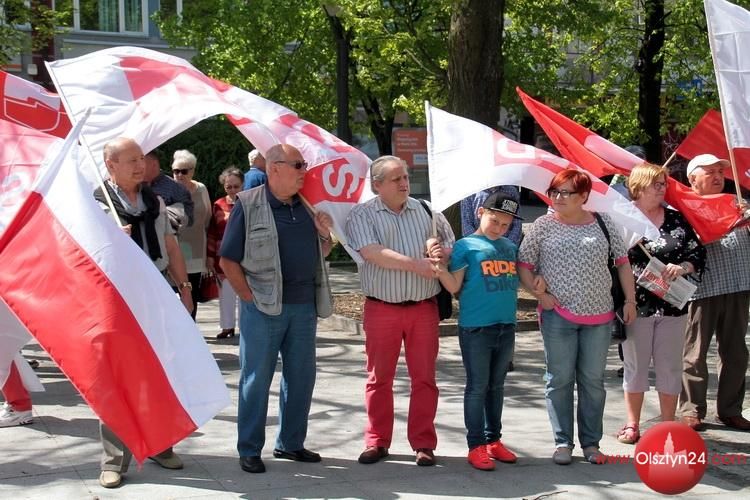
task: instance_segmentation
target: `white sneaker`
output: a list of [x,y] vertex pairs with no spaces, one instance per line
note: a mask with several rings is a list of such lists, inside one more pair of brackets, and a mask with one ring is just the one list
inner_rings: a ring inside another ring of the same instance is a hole
[[31,424],[33,421],[32,412],[31,410],[23,411],[15,411],[8,404],[4,405],[2,413],[0,413],[0,428],[7,427]]

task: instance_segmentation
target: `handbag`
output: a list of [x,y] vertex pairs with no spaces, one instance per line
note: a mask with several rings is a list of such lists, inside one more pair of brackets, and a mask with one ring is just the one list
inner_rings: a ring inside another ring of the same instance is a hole
[[197,298],[199,303],[203,303],[220,298],[219,297],[220,285],[218,276],[212,273],[205,276],[201,276],[199,291]]
[[[440,292],[436,295],[437,307],[438,305],[439,320],[444,320],[450,318],[453,313],[452,294],[440,284]],[[425,210],[429,214],[431,221],[433,218],[433,214],[430,208],[425,201],[420,199],[419,201]],[[433,234],[433,238],[438,235]],[[433,228],[435,227],[433,223]]]
[[611,244],[610,235],[603,220],[598,213],[593,213],[594,216],[607,241],[609,249],[607,265],[611,276],[612,286],[610,292],[613,298],[615,318],[611,323],[611,337],[613,342],[620,343],[627,339],[625,327],[622,319],[625,296],[621,285],[617,268],[614,262],[614,258]]

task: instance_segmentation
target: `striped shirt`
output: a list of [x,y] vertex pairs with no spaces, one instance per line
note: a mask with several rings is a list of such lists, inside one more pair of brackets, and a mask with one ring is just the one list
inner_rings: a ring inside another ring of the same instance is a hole
[[693,300],[706,298],[724,294],[743,292],[750,290],[750,233],[747,228],[738,228],[717,241],[705,245],[706,253],[705,271],[702,276]]
[[[406,256],[419,260],[424,257],[425,244],[432,234],[432,224],[430,216],[417,199],[408,197],[405,208],[398,213],[393,212],[381,200],[379,196],[355,206],[351,211],[346,223],[346,232],[350,245],[357,251],[369,245],[380,245]],[[391,303],[422,300],[435,296],[440,290],[438,279],[426,279],[415,273],[401,270],[387,269],[366,261],[359,268],[363,294]],[[455,240],[451,227],[442,213],[435,213],[439,238],[443,247],[451,248]]]

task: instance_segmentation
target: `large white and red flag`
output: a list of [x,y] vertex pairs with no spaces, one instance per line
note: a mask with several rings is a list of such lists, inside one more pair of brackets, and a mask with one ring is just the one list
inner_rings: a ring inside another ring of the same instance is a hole
[[[79,170],[82,151],[77,144],[82,121],[64,141],[58,140],[49,145],[33,188],[0,238],[0,260],[4,263],[0,277],[0,297],[55,361],[98,416],[117,434],[140,462],[187,436],[231,402],[220,372],[198,329],[163,277],[146,255],[100,208]],[[18,148],[36,147],[28,141],[19,141]]]
[[251,143],[263,153],[274,144],[287,143],[296,146],[310,165],[302,193],[311,204],[328,212],[333,217],[337,234],[341,234],[348,212],[354,204],[372,195],[367,187],[370,160],[366,155],[317,126],[298,117],[293,111],[259,96],[206,76],[185,60],[147,49],[131,47],[116,47],[74,58],[47,63],[48,68],[68,112],[75,123],[89,106],[94,109],[82,132],[83,138],[98,162],[105,143],[118,136],[130,137],[140,144],[144,151],[149,151],[203,119],[219,114],[226,114]]
[[47,133],[63,139],[72,127],[59,96],[34,83],[7,73],[0,70],[0,93],[2,97],[2,107],[0,107],[0,118],[18,124]]
[[[0,118],[0,238],[28,196],[31,188],[39,173],[39,168],[48,150],[62,140],[42,132]],[[27,330],[17,319],[4,302],[0,299],[0,388],[4,385],[9,374],[11,365],[17,353],[31,338]]]
[[[564,157],[588,170],[598,177],[615,173],[627,174],[637,165],[642,164],[643,160],[622,148],[601,137],[562,114],[535,100],[517,88],[518,93],[523,103]],[[695,193],[691,189],[672,178],[668,178],[666,201],[680,211],[687,219],[703,243],[709,243],[719,239],[733,229],[742,219],[736,207],[735,197],[729,194],[724,194],[701,196]]]
[[724,0],[704,0],[709,39],[721,105],[722,116],[727,145],[733,152],[740,184],[750,189],[750,120],[750,89],[748,85],[750,81],[750,60],[747,49],[750,44],[750,11]]
[[569,161],[528,145],[518,143],[482,124],[445,112],[426,103],[430,188],[432,205],[435,210],[443,210],[471,194],[498,185],[520,185],[541,194],[545,193],[553,177],[563,169],[574,168],[586,172],[592,179],[592,190],[585,206],[591,210],[609,214],[618,225],[633,233],[651,238],[658,238],[658,229],[631,203],[619,193],[588,172]]

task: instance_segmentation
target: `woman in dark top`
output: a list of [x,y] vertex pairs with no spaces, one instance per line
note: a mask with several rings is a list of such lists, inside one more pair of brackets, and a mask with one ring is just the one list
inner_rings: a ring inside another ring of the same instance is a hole
[[[678,397],[681,390],[682,360],[687,308],[678,309],[641,286],[636,285],[637,319],[627,327],[627,340],[622,344],[625,358],[623,386],[628,420],[616,437],[622,443],[633,444],[640,438],[639,425],[644,394],[649,388],[649,369],[652,358],[656,377],[655,387],[658,392],[662,422],[674,420]],[[668,282],[680,276],[695,277],[703,270],[706,252],[690,225],[680,213],[663,206],[667,177],[667,168],[649,164],[643,164],[633,169],[628,181],[628,188],[635,205],[660,229],[660,239],[653,241],[644,238],[641,243],[648,253],[666,265],[661,278]],[[640,246],[636,245],[628,251],[628,255],[635,277],[639,276],[649,263],[650,258]]]

